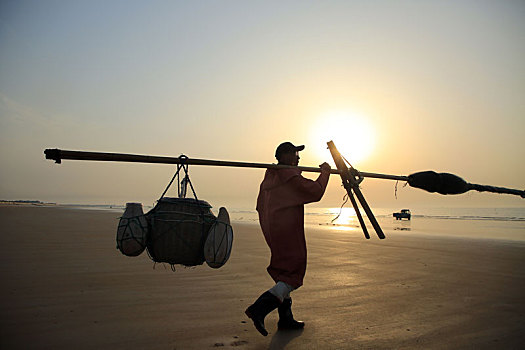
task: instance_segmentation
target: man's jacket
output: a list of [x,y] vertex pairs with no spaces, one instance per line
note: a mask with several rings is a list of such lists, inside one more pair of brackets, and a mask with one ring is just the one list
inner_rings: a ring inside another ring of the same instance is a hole
[[304,204],[319,201],[324,194],[329,178],[329,172],[322,172],[315,181],[304,178],[299,169],[268,169],[260,186],[260,190],[257,200],[257,209],[262,230],[267,243],[271,251],[271,260],[267,270],[275,282],[282,281],[297,289],[303,284],[303,279],[306,271],[307,253],[304,231]]

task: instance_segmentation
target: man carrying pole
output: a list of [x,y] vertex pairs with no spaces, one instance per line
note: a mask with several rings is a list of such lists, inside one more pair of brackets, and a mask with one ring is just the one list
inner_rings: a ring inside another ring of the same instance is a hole
[[[260,186],[260,191],[257,200],[257,209],[262,232],[271,251],[271,259],[267,271],[276,284],[262,295],[250,306],[246,309],[245,313],[253,322],[257,330],[264,336],[268,334],[263,321],[268,313],[278,308],[279,316],[278,329],[298,329],[304,327],[304,323],[294,320],[291,310],[292,301],[290,297],[290,292],[300,287],[303,283],[307,262],[307,252],[304,231],[304,204],[319,201],[324,194],[328,182],[331,169],[328,163],[323,163],[320,167],[322,172],[315,181],[304,178],[298,168],[280,169],[268,169]],[[278,146],[275,155],[279,164],[297,166],[300,158],[298,152],[303,150],[305,146],[295,146],[289,142],[284,142]]]

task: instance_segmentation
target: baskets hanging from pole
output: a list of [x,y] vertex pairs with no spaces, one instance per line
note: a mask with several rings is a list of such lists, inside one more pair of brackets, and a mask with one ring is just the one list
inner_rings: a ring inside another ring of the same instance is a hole
[[[233,241],[233,232],[228,214],[225,208],[220,207],[218,219],[212,212],[210,203],[198,199],[188,174],[188,165],[184,164],[185,156],[180,156],[181,164],[177,164],[177,169],[171,180],[154,207],[147,213],[143,215],[141,203],[128,203],[125,212],[120,221],[117,233],[117,247],[124,254],[128,256],[137,256],[146,248],[151,259],[156,262],[189,266],[201,265],[205,260],[211,268],[218,268],[224,265],[230,257]],[[164,197],[176,178],[178,197]],[[194,198],[186,198],[188,185]]]
[[[188,173],[188,165],[184,164],[185,156],[180,156],[181,164],[177,164],[177,170],[155,206],[146,215],[149,226],[149,231],[147,243],[147,250],[151,259],[156,262],[165,262],[172,265],[179,264],[187,266],[201,265],[205,260],[210,267],[218,268],[224,265],[230,256],[233,238],[233,233],[230,223],[228,214],[225,208],[219,209],[219,219],[212,213],[210,203],[198,199]],[[164,197],[176,178],[178,198]],[[194,198],[186,198],[188,185]],[[182,177],[181,169],[185,173]]]

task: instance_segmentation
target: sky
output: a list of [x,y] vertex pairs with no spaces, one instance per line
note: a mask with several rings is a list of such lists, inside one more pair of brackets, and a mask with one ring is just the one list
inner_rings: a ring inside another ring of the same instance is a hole
[[[301,165],[316,166],[326,161],[334,165],[325,142],[332,140],[354,167],[361,171],[404,175],[425,170],[455,173],[470,182],[525,189],[525,2],[521,1],[184,1],[0,1],[0,199],[33,199],[57,203],[120,204],[132,201],[151,205],[158,199],[174,172],[174,166],[66,161],[59,165],[43,158],[45,148],[174,156],[182,154],[195,158],[272,163],[276,146],[284,140],[307,146],[301,154]],[[395,181],[367,179],[360,186],[371,207],[525,207],[525,200],[514,196],[471,192],[453,197],[431,194],[399,183],[395,197]],[[264,170],[190,166],[190,176],[200,199],[205,199],[215,207],[253,208]],[[344,194],[340,179],[333,175],[320,207],[338,207]],[[315,180],[316,174],[302,174]]]

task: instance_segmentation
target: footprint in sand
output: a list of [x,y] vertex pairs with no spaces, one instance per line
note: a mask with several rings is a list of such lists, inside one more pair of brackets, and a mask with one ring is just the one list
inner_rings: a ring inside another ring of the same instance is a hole
[[[231,342],[229,345],[233,347],[234,346],[242,346],[248,344],[248,341],[241,340],[238,340]],[[214,344],[213,347],[224,347],[225,345],[226,344],[222,342],[218,342]],[[234,338],[238,339],[238,336],[234,336]]]
[[232,346],[241,346],[249,343],[247,342],[249,341],[240,340],[239,341],[235,341],[230,344]]

